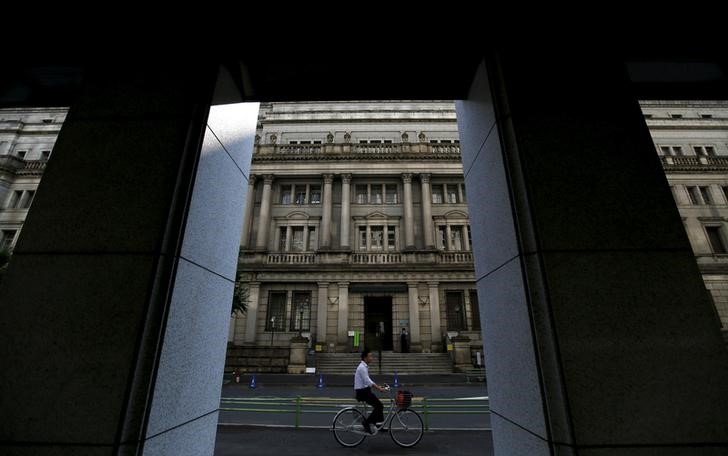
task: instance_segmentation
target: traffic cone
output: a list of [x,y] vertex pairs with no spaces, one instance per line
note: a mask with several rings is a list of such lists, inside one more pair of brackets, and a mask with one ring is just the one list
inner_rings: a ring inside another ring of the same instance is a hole
[[393,386],[396,388],[398,388],[400,385],[398,378],[397,372],[395,371],[394,375]]
[[325,384],[323,378],[323,374],[320,374],[319,381],[318,380],[317,388],[321,388],[325,387]]
[[256,374],[253,374],[253,376],[249,385],[249,388],[254,389],[257,387],[256,376]]

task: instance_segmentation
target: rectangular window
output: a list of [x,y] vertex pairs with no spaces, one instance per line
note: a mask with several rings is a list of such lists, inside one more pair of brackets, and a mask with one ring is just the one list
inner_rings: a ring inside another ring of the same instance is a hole
[[462,226],[451,226],[451,239],[453,250],[458,251],[464,250],[463,245]]
[[308,249],[309,251],[313,251],[317,249],[318,245],[317,240],[316,231],[315,227],[309,227],[309,236]]
[[290,205],[292,202],[292,186],[290,185],[283,185],[279,188],[281,188],[281,204]]
[[27,151],[23,151],[25,150],[21,151],[17,151],[17,157],[21,159],[25,159],[26,155],[27,155]]
[[359,229],[359,249],[362,250],[366,250],[367,248],[367,239],[366,226],[360,226]]
[[668,146],[660,146],[660,150],[662,151],[663,155],[668,156],[672,155],[671,150],[672,149]]
[[384,238],[384,230],[383,226],[372,226],[370,229],[370,237],[371,235],[370,244],[370,250],[382,250],[384,241],[383,236]]
[[432,185],[432,203],[435,204],[439,204],[443,203],[444,198],[443,195],[443,186],[441,185]]
[[265,331],[283,331],[285,327],[286,305],[287,295],[287,291],[269,291],[268,309],[267,313]]
[[462,201],[463,203],[467,201],[466,194],[465,184],[460,184],[461,188]]
[[442,250],[448,250],[447,246],[446,237],[446,226],[441,225],[437,227],[437,232],[438,236],[437,241],[437,247]]
[[321,204],[321,187],[322,186],[318,185],[313,186],[313,184],[310,188],[310,204]]
[[470,299],[471,313],[471,319],[472,323],[471,326],[472,330],[481,330],[481,325],[477,292],[476,290],[470,290],[469,295]]
[[41,152],[41,160],[48,160],[50,156],[51,152],[52,151],[46,150],[45,150]]
[[721,226],[706,226],[705,228],[713,253],[718,254],[724,254],[728,253],[725,246],[721,232]]
[[458,203],[458,190],[457,185],[452,185],[448,184],[447,186],[446,184],[447,192],[447,202],[451,204],[454,204]]
[[7,207],[13,209],[13,208],[17,208],[19,204],[22,197],[23,192],[21,191],[14,191],[11,195]]
[[396,227],[394,226],[388,226],[387,241],[387,249],[391,251],[396,250]]
[[711,114],[700,114],[700,117],[703,119],[708,119],[713,118],[713,115]]
[[23,204],[23,208],[27,209],[28,207],[29,209],[33,201],[35,193],[35,191],[31,190],[27,191],[26,190],[25,200]]
[[295,196],[295,204],[300,205],[302,205],[306,203],[306,186],[304,185],[296,185],[294,186],[295,190],[294,194]]
[[292,227],[292,238],[291,251],[298,252],[302,252],[304,249],[304,227]]
[[671,118],[678,119],[684,118],[683,117],[683,115],[681,114],[671,114]]
[[356,201],[357,204],[366,204],[368,200],[368,192],[367,185],[356,185],[355,187]]
[[703,204],[712,204],[712,200],[710,196],[709,189],[708,187],[702,186],[699,189],[703,200]]
[[17,230],[2,230],[2,239],[0,239],[0,250],[8,250],[12,248],[15,237],[17,233]]
[[705,146],[705,152],[707,156],[711,156],[712,157],[716,156],[715,148],[712,146]]
[[282,251],[286,251],[286,243],[287,231],[287,227],[281,227],[279,233],[279,251],[284,252]]
[[371,187],[371,204],[382,204],[383,200],[382,193],[382,186],[378,184],[372,184]]
[[455,291],[453,292],[446,292],[447,329],[450,331],[457,331],[466,330],[463,300],[463,291]]
[[703,147],[701,146],[694,146],[693,148],[697,156],[703,156],[705,155],[705,151]]
[[311,309],[311,292],[307,291],[303,292],[294,290],[292,298],[292,305],[290,329],[292,331],[310,331]]
[[468,247],[471,252],[472,252],[472,240],[471,229],[470,225],[468,225],[466,226],[468,237]]
[[686,187],[690,198],[691,204],[696,205],[702,204],[701,203],[701,199],[699,193],[698,187],[694,186],[688,186],[690,187]]
[[386,190],[385,200],[387,204],[398,204],[397,185],[395,184],[388,184],[385,186]]
[[728,186],[723,186],[720,188],[722,188],[724,195],[725,198],[728,203]]
[[677,156],[683,156],[682,146],[673,146],[672,149],[674,155]]

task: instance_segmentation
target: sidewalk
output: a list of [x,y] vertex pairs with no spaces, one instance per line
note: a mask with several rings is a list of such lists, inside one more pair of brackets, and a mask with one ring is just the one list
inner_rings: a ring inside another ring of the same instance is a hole
[[[397,375],[400,383],[409,386],[455,386],[484,384],[484,382],[468,381],[466,375],[461,373],[451,374],[407,374]],[[316,386],[322,374],[288,374],[263,373],[255,374],[257,386]],[[353,383],[353,371],[351,375],[337,374],[323,374],[323,380],[326,386],[343,386],[350,387]],[[370,374],[371,378],[379,384],[386,383],[393,385],[394,379],[393,375],[377,374]],[[246,373],[241,376],[239,385],[248,387],[254,374]],[[231,373],[225,373],[223,385],[236,386]]]

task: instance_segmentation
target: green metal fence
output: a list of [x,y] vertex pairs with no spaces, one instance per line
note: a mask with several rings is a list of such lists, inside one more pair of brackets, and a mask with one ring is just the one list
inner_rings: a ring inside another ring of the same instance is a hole
[[[298,397],[269,397],[239,398],[227,397],[221,398],[220,411],[239,412],[292,414],[295,428],[300,426],[302,414],[328,414],[332,416],[344,407],[357,406],[359,403],[343,398]],[[490,414],[488,397],[464,398],[440,398],[414,397],[409,408],[418,412],[423,418],[425,430],[429,430],[429,419],[431,415],[443,415],[448,414],[457,415]],[[386,398],[381,400],[385,408],[385,413],[389,408],[391,400]]]

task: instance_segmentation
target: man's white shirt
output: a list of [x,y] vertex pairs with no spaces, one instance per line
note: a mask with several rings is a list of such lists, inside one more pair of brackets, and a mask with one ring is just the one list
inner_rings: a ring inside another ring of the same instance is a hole
[[361,389],[369,387],[374,384],[374,383],[369,376],[368,371],[368,367],[367,362],[361,361],[356,371],[355,376],[354,389]]

